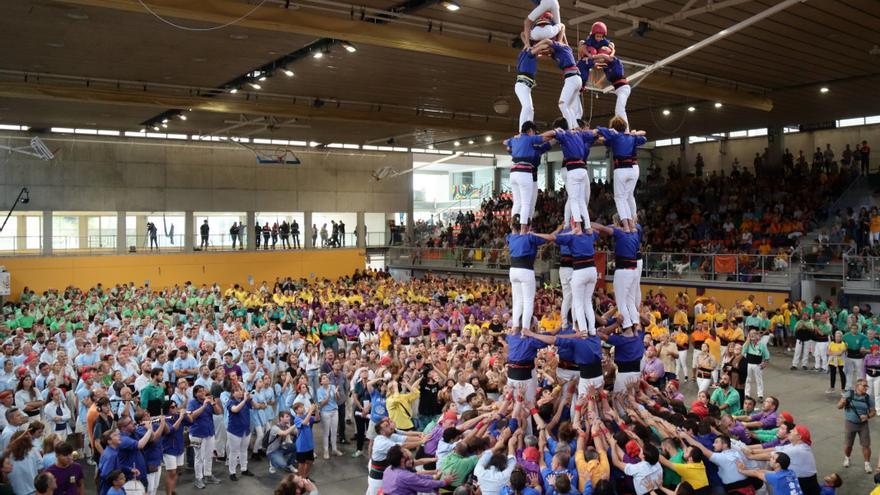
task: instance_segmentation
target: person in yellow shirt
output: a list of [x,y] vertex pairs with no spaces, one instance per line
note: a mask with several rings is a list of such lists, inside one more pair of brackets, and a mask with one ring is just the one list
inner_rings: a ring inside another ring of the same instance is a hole
[[655,345],[659,342],[662,335],[669,335],[669,329],[664,325],[657,325],[656,323],[652,322],[647,330],[651,336]]
[[610,475],[610,466],[606,451],[606,447],[600,424],[594,423],[592,429],[592,436],[595,448],[586,449],[587,439],[587,432],[581,431],[578,436],[577,445],[577,449],[575,455],[575,463],[578,474],[578,491],[582,493],[585,489],[586,481],[590,480],[594,488],[601,479],[609,479]]
[[403,393],[399,391],[400,385],[395,381],[390,382],[388,388],[388,394],[386,402],[386,407],[389,417],[398,429],[406,431],[413,429],[412,414],[414,401],[419,398],[420,394],[419,384],[421,380],[421,376],[411,384],[404,384],[404,387],[408,389],[409,393]]
[[711,335],[706,339],[705,343],[708,347],[710,353],[714,359],[716,364],[715,370],[713,371],[712,376],[713,382],[718,382],[719,365],[721,362],[721,346],[720,339],[718,338],[714,329],[710,329],[709,334]]
[[687,312],[685,307],[679,306],[673,315],[673,328],[679,329],[687,332],[689,328],[689,321]]
[[561,327],[562,323],[561,318],[559,311],[554,309],[553,311],[543,315],[540,321],[539,326],[543,329],[545,333],[555,333],[559,331]]
[[464,326],[463,331],[464,334],[469,336],[473,339],[475,339],[480,335],[481,331],[481,326],[476,323],[476,319],[474,315],[470,315],[468,318],[468,323]]
[[661,454],[660,461],[664,467],[673,471],[681,477],[681,481],[689,483],[696,491],[708,487],[709,482],[707,476],[706,467],[704,463],[705,457],[704,453],[696,447],[687,447],[684,452],[685,456],[685,463],[674,463]]

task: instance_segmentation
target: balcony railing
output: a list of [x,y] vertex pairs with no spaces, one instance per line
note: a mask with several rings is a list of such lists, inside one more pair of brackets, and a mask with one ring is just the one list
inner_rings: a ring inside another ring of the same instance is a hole
[[880,290],[880,258],[871,256],[863,256],[848,254],[843,256],[843,266],[844,272],[843,287],[851,289],[861,289]]
[[[643,253],[643,277],[649,279],[707,281],[742,284],[760,284],[790,287],[796,276],[791,255],[706,254],[702,253]],[[504,270],[509,267],[509,255],[507,249],[461,248],[419,248],[393,247],[387,251],[386,264],[393,268],[422,268],[426,269],[469,268]],[[536,262],[536,271],[545,271],[558,263],[558,254],[552,250],[540,255]],[[614,257],[606,252],[606,272],[613,279]]]

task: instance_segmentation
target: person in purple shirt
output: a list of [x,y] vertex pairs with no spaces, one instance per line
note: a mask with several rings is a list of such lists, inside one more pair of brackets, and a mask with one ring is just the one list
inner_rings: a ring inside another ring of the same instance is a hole
[[394,445],[387,451],[386,460],[387,468],[384,473],[382,485],[383,493],[389,495],[415,495],[419,493],[433,493],[438,489],[455,482],[457,474],[451,473],[439,480],[435,480],[432,475],[417,473],[414,468],[417,462],[409,451],[398,445]]
[[435,336],[438,341],[445,341],[448,333],[449,327],[448,322],[443,318],[439,310],[434,310],[432,317],[429,321],[428,325],[431,335]]
[[778,399],[772,396],[768,396],[764,401],[762,411],[750,416],[737,416],[733,418],[742,421],[744,426],[750,429],[772,429],[776,427],[778,413],[777,412],[779,404]]

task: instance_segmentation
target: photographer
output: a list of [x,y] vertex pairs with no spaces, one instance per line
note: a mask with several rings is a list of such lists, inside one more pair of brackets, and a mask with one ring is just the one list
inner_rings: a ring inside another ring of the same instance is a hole
[[850,467],[850,458],[856,435],[859,437],[865,463],[864,468],[866,473],[872,473],[871,457],[869,419],[876,415],[874,400],[867,392],[867,381],[863,379],[857,379],[853,390],[844,391],[838,403],[838,409],[845,409],[845,426],[844,467]]
[[157,233],[157,229],[156,225],[152,222],[148,222],[147,227],[147,232],[149,239],[150,248],[151,250],[155,247],[158,250]]

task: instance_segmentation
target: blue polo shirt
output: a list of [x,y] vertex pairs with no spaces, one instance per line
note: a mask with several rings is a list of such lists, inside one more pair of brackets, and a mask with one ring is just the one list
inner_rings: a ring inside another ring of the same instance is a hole
[[[193,422],[189,430],[190,437],[205,438],[214,436],[215,432],[213,418],[213,407],[207,407]],[[194,398],[190,400],[186,410],[191,412],[200,408],[203,404]]]
[[297,452],[306,452],[314,450],[314,446],[312,429],[312,425],[310,422],[307,426],[304,422],[305,417],[295,416],[294,419],[294,423],[299,431],[299,434],[296,439],[296,448]]
[[244,437],[250,432],[250,414],[252,406],[252,400],[248,399],[242,408],[237,412],[233,411],[232,407],[237,405],[241,402],[235,399],[231,399],[226,403],[226,408],[228,412],[227,429],[228,433],[232,434],[238,437]]

